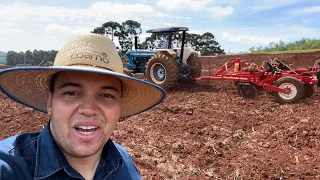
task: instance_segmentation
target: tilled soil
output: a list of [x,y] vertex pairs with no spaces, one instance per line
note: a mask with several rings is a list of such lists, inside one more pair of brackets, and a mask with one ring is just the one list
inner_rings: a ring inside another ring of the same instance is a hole
[[[236,93],[233,83],[226,81],[200,81],[202,82],[178,84],[176,88],[168,92],[167,97],[163,103],[148,111],[120,122],[112,138],[128,150],[141,173],[143,179],[291,179],[320,179],[320,88],[317,88],[313,96],[298,103],[281,105],[275,101],[271,94],[262,91],[257,99],[251,100],[241,98]],[[41,130],[49,118],[47,115],[32,110],[14,102],[0,92],[0,122],[3,128],[0,134],[1,140],[17,133]],[[274,55],[270,58],[279,57],[293,68],[298,67],[307,67],[312,66],[314,62],[319,56],[320,52],[310,53]],[[209,69],[212,63],[217,67],[235,58],[240,57],[251,62],[261,63],[271,55],[248,55],[242,56],[202,57],[203,70]]]

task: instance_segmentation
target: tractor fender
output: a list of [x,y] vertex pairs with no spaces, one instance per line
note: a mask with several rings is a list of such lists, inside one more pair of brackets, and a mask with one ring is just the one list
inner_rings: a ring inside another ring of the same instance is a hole
[[174,50],[170,49],[158,49],[156,50],[157,54],[164,54],[168,56],[173,58],[174,59],[177,54]]
[[[191,54],[196,53],[196,51],[191,47],[184,47],[183,59],[182,61],[185,66],[187,63],[187,61]],[[177,52],[177,56],[179,56],[180,58],[181,52],[181,48],[175,48],[173,49]]]

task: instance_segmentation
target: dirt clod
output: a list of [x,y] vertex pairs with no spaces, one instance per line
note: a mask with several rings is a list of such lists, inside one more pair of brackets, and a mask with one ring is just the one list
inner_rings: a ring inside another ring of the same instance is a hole
[[[320,88],[317,88],[313,96],[304,100],[297,104],[289,104],[281,105],[276,102],[270,93],[261,92],[257,99],[244,99],[238,96],[232,82],[224,81],[204,81],[188,84],[179,84],[172,90],[168,91],[168,96],[163,103],[150,110],[119,123],[112,138],[118,142],[128,150],[142,175],[143,179],[320,179]],[[0,122],[2,126],[0,133],[1,139],[23,132],[38,131],[42,130],[49,117],[44,114],[34,111],[14,102],[5,95],[0,93]],[[308,53],[273,55],[255,55],[208,57],[201,57],[203,73],[210,68],[212,63],[218,68],[225,63],[239,57],[258,64],[269,58],[277,57],[292,67],[309,67],[313,65],[320,52]]]

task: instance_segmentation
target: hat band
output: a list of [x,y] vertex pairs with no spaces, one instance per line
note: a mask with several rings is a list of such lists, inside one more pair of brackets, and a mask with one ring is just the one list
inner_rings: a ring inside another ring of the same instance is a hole
[[90,67],[100,69],[106,70],[114,72],[114,71],[108,68],[101,66],[97,66],[89,64],[85,64],[77,63],[75,64],[70,64],[67,66],[77,66],[86,67]]

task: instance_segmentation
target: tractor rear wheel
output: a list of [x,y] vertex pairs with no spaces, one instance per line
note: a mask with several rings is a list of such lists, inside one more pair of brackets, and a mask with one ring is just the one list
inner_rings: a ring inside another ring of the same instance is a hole
[[164,54],[157,54],[150,58],[150,59],[147,64],[146,71],[145,76],[146,74],[146,78],[148,81],[158,85],[163,88],[163,89],[168,90],[172,88],[176,85],[179,75],[178,74],[178,67],[175,63],[172,57],[170,57]]
[[311,97],[314,93],[315,92],[314,85],[312,84],[304,84],[305,91],[304,95],[302,99],[305,99]]
[[123,69],[124,74],[129,76],[132,77],[132,75],[131,71],[126,68]]
[[200,60],[196,54],[195,53],[191,53],[187,60],[187,63],[190,68],[193,68],[190,73],[189,76],[190,79],[200,77],[201,75],[201,70],[202,68]]
[[293,77],[283,77],[279,79],[273,84],[276,86],[283,89],[289,89],[291,93],[273,92],[273,94],[278,102],[282,104],[287,103],[296,103],[300,101],[303,97],[305,93],[305,88],[303,83],[299,80]]
[[239,83],[237,86],[237,94],[246,99],[253,99],[257,97],[258,95],[258,91],[256,87],[254,85],[248,84]]

